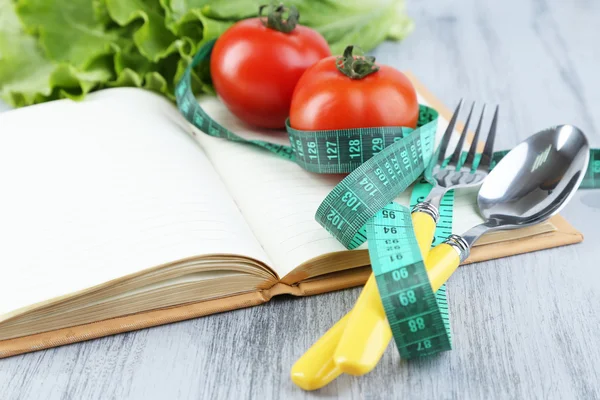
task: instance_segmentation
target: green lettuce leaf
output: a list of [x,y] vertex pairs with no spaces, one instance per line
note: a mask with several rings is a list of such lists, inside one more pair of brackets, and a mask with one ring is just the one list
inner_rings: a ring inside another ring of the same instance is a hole
[[403,1],[391,0],[368,1],[352,0],[329,2],[323,2],[302,0],[292,0],[289,4],[295,4],[300,13],[300,21],[312,27],[321,33],[329,43],[333,54],[341,54],[347,45],[352,44],[359,47],[365,51],[371,50],[386,39],[399,40],[408,35],[414,28],[413,22],[406,14]]
[[81,98],[100,82],[110,79],[111,60],[98,58],[84,70],[79,69],[67,63],[53,63],[43,53],[35,39],[25,34],[17,17],[11,0],[0,0],[0,98],[16,107],[67,97],[74,98]]
[[[329,1],[307,0],[287,0],[283,3],[289,6],[294,5],[300,11],[300,23],[313,28],[320,32],[330,44],[331,49],[334,54],[341,54],[346,46],[350,44],[356,45],[365,51],[369,51],[386,39],[399,40],[408,35],[414,28],[413,22],[406,14],[404,1],[394,0],[339,0]],[[259,0],[240,0],[220,1],[198,0],[163,0],[163,7],[167,7],[167,13],[168,23],[177,27],[185,18],[189,18],[189,13],[200,11],[205,17],[217,20],[234,22],[238,20],[256,16],[258,7],[267,2]]]
[[[173,89],[197,50],[208,40],[216,38],[238,20],[256,16],[259,5],[268,1],[260,0],[0,0],[0,97],[17,107],[65,97],[79,99],[91,91],[107,87],[128,86],[140,87],[155,91],[173,99]],[[300,22],[321,32],[328,41],[334,54],[341,53],[345,46],[352,43],[367,52],[385,39],[400,40],[413,30],[413,22],[405,15],[404,0],[286,0],[286,5],[294,5],[300,10]],[[192,75],[193,90],[213,93],[208,65],[204,63],[196,68]]]
[[95,59],[113,52],[112,44],[118,42],[119,34],[115,31],[107,31],[97,19],[92,1],[87,0],[18,0],[16,8],[17,12],[21,19],[26,32],[36,36],[40,47],[44,49],[45,54],[51,61],[60,62],[66,62],[76,67],[83,68],[94,62]]
[[133,40],[142,55],[152,62],[156,62],[164,58],[175,51],[180,42],[176,36],[165,26],[165,20],[164,11],[158,0],[143,1],[137,0],[106,0],[108,12],[113,21],[122,26],[133,24],[139,21],[142,24],[137,28],[133,34]]

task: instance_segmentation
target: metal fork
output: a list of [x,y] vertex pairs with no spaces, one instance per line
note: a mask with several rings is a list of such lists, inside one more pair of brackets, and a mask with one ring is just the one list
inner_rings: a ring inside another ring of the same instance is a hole
[[[392,336],[380,299],[374,275],[372,273],[353,309],[310,348],[294,366],[292,370],[292,379],[302,387],[309,387],[313,389],[324,386],[343,372],[355,375],[362,375],[372,370],[380,359]],[[480,184],[487,175],[490,168],[497,122],[498,108],[497,106],[483,152],[477,155],[477,145],[485,109],[484,105],[471,145],[464,162],[461,162],[463,146],[467,135],[468,127],[475,103],[472,105],[462,133],[451,157],[446,164],[445,156],[462,103],[462,99],[455,111],[443,136],[441,143],[429,164],[425,176],[434,187],[425,200],[414,207],[412,214],[414,229],[423,260],[427,259],[439,213],[438,209],[442,198],[448,190]],[[432,281],[432,288],[440,286],[450,276],[443,271]],[[444,265],[440,261],[428,265]],[[480,159],[477,165],[475,159]]]
[[426,199],[413,207],[412,215],[418,242],[422,253],[425,258],[433,237],[436,224],[439,218],[439,209],[442,198],[449,190],[460,188],[475,186],[482,183],[490,170],[497,125],[499,107],[496,106],[484,148],[482,153],[477,153],[477,148],[486,106],[484,104],[466,159],[462,160],[463,148],[475,103],[473,102],[458,142],[450,158],[447,162],[446,154],[463,101],[461,99],[454,112],[437,150],[425,171],[424,178],[434,186]]

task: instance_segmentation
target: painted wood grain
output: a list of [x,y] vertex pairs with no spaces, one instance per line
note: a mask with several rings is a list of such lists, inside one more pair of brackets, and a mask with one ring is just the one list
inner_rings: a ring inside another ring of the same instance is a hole
[[[454,336],[454,350],[432,358],[407,363],[400,360],[392,343],[375,371],[364,377],[343,377],[318,392],[306,393],[294,387],[288,377],[291,364],[322,334],[352,306],[360,290],[355,289],[308,298],[277,297],[267,305],[0,360],[0,399],[137,399],[316,398],[385,399],[389,398],[534,399],[600,399],[600,274],[598,248],[600,241],[600,191],[580,192],[563,213],[586,237],[584,244],[476,264],[459,269],[448,284]],[[401,44],[385,43],[374,52],[381,62],[412,71],[450,107],[461,98],[501,104],[498,147],[507,148],[540,129],[556,123],[572,123],[585,130],[594,146],[600,146],[600,80],[597,75],[600,68],[600,2],[593,0],[503,0],[424,1],[408,0],[408,7],[417,24],[416,32]]]

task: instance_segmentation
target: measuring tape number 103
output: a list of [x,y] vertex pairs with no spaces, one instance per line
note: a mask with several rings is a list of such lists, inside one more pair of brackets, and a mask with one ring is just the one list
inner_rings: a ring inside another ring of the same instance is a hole
[[[286,123],[290,146],[259,140],[247,140],[217,123],[199,106],[191,87],[193,69],[203,62],[208,62],[215,40],[211,40],[201,47],[176,86],[175,93],[178,108],[185,118],[199,129],[209,135],[260,147],[315,173],[349,173],[324,200],[316,212],[316,220],[348,249],[355,249],[367,240],[373,269],[382,300],[399,352],[404,359],[432,354],[451,349],[450,327],[445,284],[433,294],[414,233],[409,209],[392,201],[419,178],[434,152],[438,113],[428,106],[420,105],[417,129],[402,127],[384,127],[313,131],[295,130]],[[453,195],[450,191],[443,199],[433,245],[438,244],[452,233],[452,217]],[[597,187],[600,183],[600,153],[593,149],[590,165],[581,187]],[[429,184],[421,180],[414,185],[411,200],[411,206],[425,198],[431,188]],[[496,162],[508,152],[498,152],[493,155]]]

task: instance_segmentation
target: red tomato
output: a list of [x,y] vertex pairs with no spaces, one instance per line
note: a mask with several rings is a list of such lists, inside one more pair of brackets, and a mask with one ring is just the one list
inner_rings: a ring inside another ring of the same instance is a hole
[[319,130],[391,126],[402,126],[415,128],[418,119],[419,107],[415,89],[407,77],[399,71],[389,66],[381,65],[378,70],[360,79],[353,79],[338,70],[336,66],[336,57],[329,57],[322,60],[306,71],[297,84],[292,100],[290,115],[290,126],[299,130]]
[[298,25],[288,33],[265,27],[259,18],[240,21],[227,30],[216,42],[211,57],[211,73],[214,85],[218,95],[231,112],[246,123],[264,128],[283,128],[289,113],[292,95],[297,82],[308,67],[331,54],[326,40],[317,32],[309,28]]

